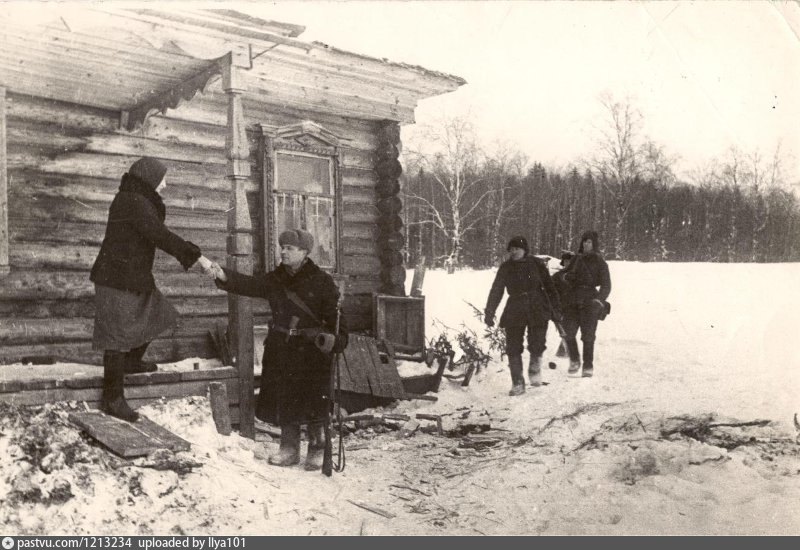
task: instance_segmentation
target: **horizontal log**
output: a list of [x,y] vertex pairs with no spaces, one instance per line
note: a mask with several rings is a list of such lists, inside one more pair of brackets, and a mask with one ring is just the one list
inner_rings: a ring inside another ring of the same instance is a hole
[[[16,181],[12,174],[12,180],[8,190],[9,200],[20,198],[34,198],[38,200],[43,197],[54,197],[66,201],[72,201],[84,207],[101,211],[107,216],[110,204],[117,192],[117,188],[109,186],[101,187],[97,180],[68,186],[63,179],[42,181],[37,178],[26,178],[24,182]],[[203,214],[214,213],[224,219],[230,203],[230,194],[228,190],[169,188],[163,192],[162,196],[168,215],[174,210],[181,213],[196,212]],[[260,204],[255,190],[248,198],[248,205],[251,210],[258,211]],[[59,219],[57,215],[46,216]]]
[[[104,223],[96,223],[92,224],[55,220],[44,220],[40,221],[26,220],[13,220],[9,225],[9,242],[23,246],[29,243],[50,243],[75,244],[99,247],[104,238],[106,227]],[[176,231],[181,237],[198,245],[203,251],[208,250],[225,251],[227,230],[208,230],[192,228]]]
[[[24,243],[9,246],[9,262],[14,268],[27,269],[36,268],[81,271],[89,271],[97,258],[100,249],[100,245],[80,245],[46,242]],[[157,272],[184,272],[182,267],[175,258],[160,251],[156,252],[153,270]],[[222,238],[212,243],[208,242],[203,250],[209,257],[223,259],[225,255],[225,242]]]
[[379,248],[375,239],[371,239],[355,237],[342,237],[342,249],[345,255],[366,255],[377,256],[379,252]]
[[[94,316],[95,310],[93,291],[92,296],[71,300],[64,299],[30,300],[0,300],[0,318],[76,318],[81,317],[90,318]],[[170,297],[170,302],[181,316],[189,317],[200,316],[222,316],[228,314],[228,302],[227,295],[223,294],[217,296],[195,297]],[[268,317],[269,309],[267,301],[253,300],[254,316],[258,322],[266,322]]]
[[170,118],[162,115],[149,116],[141,129],[134,132],[148,138],[166,142],[185,144],[191,144],[213,148],[224,148],[227,131],[225,127],[205,124],[201,123]]
[[354,204],[376,206],[378,198],[374,188],[349,186],[345,185],[342,189],[342,201],[346,204]]
[[[26,318],[12,318],[0,319],[0,344],[11,345],[29,343],[56,343],[86,340],[92,338],[94,323],[94,318],[56,318],[52,319]],[[169,330],[162,333],[161,338],[179,338],[205,335],[209,329],[213,329],[218,323],[227,324],[227,312],[221,315],[205,316],[179,317],[175,328]]]
[[373,205],[363,204],[344,203],[343,206],[342,218],[345,223],[376,223],[380,218],[377,208]]
[[[0,393],[65,388],[76,390],[81,389],[102,388],[103,380],[103,370],[100,366],[86,365],[82,372],[69,375],[62,373],[51,373],[52,378],[43,378],[5,379],[0,382]],[[224,367],[206,368],[197,370],[171,371],[160,370],[152,373],[144,373],[125,375],[125,387],[160,384],[171,384],[185,382],[222,382],[232,379],[238,379],[238,374],[235,367]],[[47,366],[30,365],[30,374],[34,376],[40,376],[45,375]]]
[[[0,63],[3,67],[3,75],[7,81],[13,82],[15,91],[24,94],[67,101],[71,103],[87,103],[103,109],[110,109],[120,105],[130,104],[133,100],[133,94],[123,88],[116,83],[108,81],[103,82],[96,79],[93,84],[105,90],[103,95],[94,94],[93,99],[87,99],[85,94],[81,92],[82,86],[86,81],[86,75],[82,78],[72,73],[66,72],[56,77],[52,69],[40,63],[26,63],[24,67],[9,65],[7,57],[3,57],[0,49]],[[128,90],[135,89],[135,83],[128,82]],[[44,80],[40,75],[48,73],[48,77]]]
[[[0,348],[0,364],[9,364],[20,361],[27,357],[38,357],[51,356],[61,361],[98,365],[102,365],[102,351],[92,350],[91,341],[42,344],[5,345]],[[191,357],[211,358],[217,356],[208,335],[194,337],[188,337],[177,339],[159,339],[152,342],[147,351],[146,358],[159,363],[176,361]]]
[[377,225],[375,223],[367,222],[361,222],[345,219],[342,225],[342,232],[344,237],[361,238],[372,239],[374,240],[378,238],[379,233]]
[[[73,152],[90,152],[113,155],[142,156],[150,156],[166,160],[197,163],[204,163],[226,165],[224,141],[221,146],[213,147],[198,145],[188,142],[159,141],[135,135],[119,133],[114,134],[94,133],[87,129],[65,131],[54,128],[51,123],[23,120],[8,125],[8,143],[10,147],[17,147],[48,156]],[[353,162],[363,162],[363,159],[354,155]]]
[[[0,300],[82,299],[94,296],[94,286],[89,279],[89,271],[80,271],[68,272],[60,270],[36,269],[14,269],[0,283]],[[196,271],[186,273],[182,271],[172,273],[155,273],[156,286],[168,297],[188,297],[225,296],[224,292],[216,288],[205,275]]]
[[12,93],[8,93],[7,100],[7,119],[12,123],[17,120],[25,120],[42,122],[64,130],[86,129],[94,131],[111,132],[115,131],[119,125],[119,112],[115,111],[99,109],[77,104]]
[[345,273],[353,275],[372,275],[380,272],[380,262],[378,258],[374,256],[367,256],[353,255],[351,256],[345,255],[343,259],[343,268]]
[[[9,197],[9,218],[11,224],[21,221],[30,220],[55,220],[69,222],[93,224],[101,224],[104,228],[107,221],[109,203],[57,197],[21,195],[14,190]],[[210,230],[227,231],[227,216],[220,212],[195,210],[176,208],[168,208],[165,223],[167,227],[179,233],[179,229],[205,228]]]
[[[122,155],[87,152],[72,152],[61,154],[54,158],[43,157],[25,146],[10,144],[8,151],[8,171],[24,171],[28,174],[26,181],[41,179],[39,174],[57,174],[68,176],[75,182],[77,177],[106,180],[109,187],[116,192],[121,177],[141,155]],[[168,169],[167,176],[168,188],[163,194],[165,201],[169,200],[171,193],[170,185],[179,185],[207,190],[228,191],[231,185],[225,180],[225,164],[197,163],[163,159]],[[252,192],[260,189],[254,179],[244,190]]]
[[[13,393],[0,393],[0,402],[21,406],[67,401],[76,401],[94,405],[100,402],[102,389],[98,388],[75,389],[63,387],[47,390],[32,390]],[[125,398],[134,405],[144,405],[136,400],[159,400],[163,398],[177,398],[195,395],[200,396],[207,396],[209,381],[192,381],[169,384],[160,384],[145,386],[133,386],[125,388]],[[229,395],[238,394],[238,379],[226,379],[222,382],[227,386]]]

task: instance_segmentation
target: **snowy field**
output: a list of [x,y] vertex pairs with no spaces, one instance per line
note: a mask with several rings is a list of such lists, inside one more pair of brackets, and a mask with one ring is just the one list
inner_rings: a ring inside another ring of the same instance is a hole
[[[598,325],[594,380],[570,381],[570,391],[589,399],[635,399],[666,412],[693,412],[711,410],[724,414],[770,418],[790,426],[793,413],[800,411],[800,350],[798,346],[800,323],[800,264],[746,264],[609,262],[612,277],[611,314]],[[482,326],[464,302],[469,302],[483,309],[495,271],[465,271],[449,276],[441,270],[427,273],[424,289],[428,317],[456,328],[466,319],[466,325],[480,334]],[[565,360],[559,360],[556,372],[544,370],[545,382],[565,383]],[[551,325],[544,359],[554,358],[559,339]],[[510,379],[505,373],[491,376],[499,381],[498,392]],[[426,336],[435,336],[438,329],[429,323]],[[558,399],[557,395],[542,396],[546,399]]]
[[[277,449],[277,442],[260,432],[256,441],[216,434],[205,398],[175,400],[142,408],[142,412],[193,443],[192,450],[171,458],[188,467],[158,470],[148,458],[126,463],[80,438],[59,409],[0,416],[0,522],[10,534],[342,534],[346,535],[403,534],[800,534],[800,452],[791,416],[800,409],[800,355],[795,348],[800,320],[799,265],[653,264],[610,262],[612,314],[599,325],[594,379],[567,378],[566,359],[554,358],[559,338],[551,328],[545,359],[558,367],[543,370],[546,385],[509,398],[510,379],[505,364],[496,358],[463,389],[458,382],[443,381],[437,401],[400,402],[387,413],[442,413],[448,437],[419,432],[405,439],[393,430],[364,429],[346,437],[347,469],[329,479],[298,467],[283,469],[269,466],[264,457]],[[427,272],[424,288],[429,338],[437,336],[441,322],[457,330],[463,322],[480,334],[483,329],[466,302],[483,308],[495,271]],[[477,436],[469,432],[468,425],[491,425],[491,430]]]

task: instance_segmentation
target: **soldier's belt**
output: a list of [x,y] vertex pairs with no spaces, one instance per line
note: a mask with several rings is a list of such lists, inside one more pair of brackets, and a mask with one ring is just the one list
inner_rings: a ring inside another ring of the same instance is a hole
[[322,329],[318,328],[289,329],[278,325],[270,325],[269,329],[287,335],[290,337],[298,336],[307,338],[311,341],[313,341]]

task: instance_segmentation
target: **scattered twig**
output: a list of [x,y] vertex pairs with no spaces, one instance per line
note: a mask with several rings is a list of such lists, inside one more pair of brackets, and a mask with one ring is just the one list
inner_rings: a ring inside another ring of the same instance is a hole
[[386,518],[391,519],[395,517],[395,514],[386,511],[379,508],[374,507],[365,503],[358,501],[347,499],[347,501],[356,506],[376,514]]
[[600,403],[592,403],[579,406],[573,411],[558,417],[551,418],[543,427],[538,430],[539,435],[558,422],[563,422],[568,420],[572,420],[581,415],[590,412],[594,412],[602,409],[622,405],[618,402],[611,402],[607,403],[604,402]]
[[642,429],[646,434],[647,432],[647,430],[643,423],[638,415],[639,414],[634,413],[634,415]]
[[404,489],[418,493],[428,497],[431,497],[432,495],[421,490],[408,486],[395,484],[391,484],[388,486],[397,488]]

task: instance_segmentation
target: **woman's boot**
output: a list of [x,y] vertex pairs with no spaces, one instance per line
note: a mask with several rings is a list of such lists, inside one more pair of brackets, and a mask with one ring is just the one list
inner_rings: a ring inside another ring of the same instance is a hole
[[142,359],[150,342],[146,342],[146,343],[127,352],[126,355],[125,374],[130,374],[154,372],[158,369],[156,363],[147,362],[143,362]]
[[269,457],[268,462],[273,465],[280,466],[290,466],[299,463],[300,429],[299,424],[286,424],[281,426],[280,448],[278,453]]
[[529,370],[528,368],[529,380],[531,386],[541,386],[542,382],[541,369],[541,356],[535,356],[531,355],[529,362]]
[[324,427],[321,422],[309,423],[307,427],[308,433],[308,446],[304,469],[308,471],[319,471],[322,467],[325,444],[324,433]]
[[580,353],[578,349],[577,339],[573,338],[567,340],[567,349],[569,356],[570,360],[570,364],[568,370],[568,374],[576,374],[580,371],[581,367],[580,358]]
[[126,353],[117,351],[106,350],[104,354],[104,372],[101,409],[108,414],[130,422],[135,422],[139,416],[127,403],[124,397],[124,371],[126,359]]
[[509,392],[509,396],[517,396],[525,393],[525,383],[523,374],[522,359],[521,355],[517,355],[515,356],[509,356],[509,365],[512,381],[512,388]]

